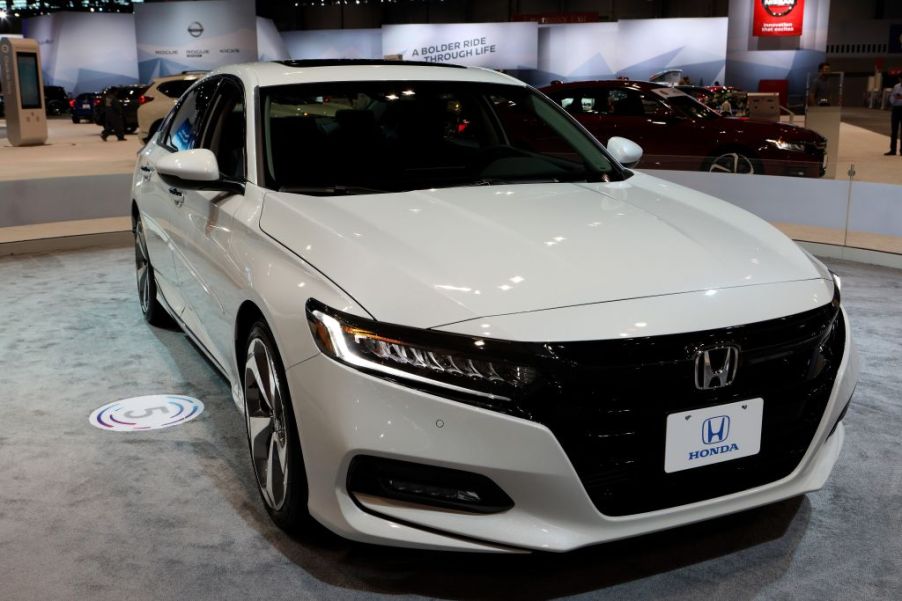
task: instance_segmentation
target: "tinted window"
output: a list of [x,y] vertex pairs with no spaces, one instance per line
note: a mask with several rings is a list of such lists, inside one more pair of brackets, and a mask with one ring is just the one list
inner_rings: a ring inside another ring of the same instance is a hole
[[212,98],[212,94],[216,86],[216,81],[211,80],[200,84],[183,98],[170,122],[169,128],[164,138],[166,146],[179,151],[188,150],[196,147],[204,115]]
[[136,99],[140,96],[147,90],[148,86],[125,86],[116,89],[115,92],[117,96],[120,100],[125,100]]
[[466,82],[414,82],[386,81],[281,86],[261,89],[267,187],[311,194],[337,194],[394,191],[503,182],[605,180],[622,176],[597,143],[585,134],[560,109],[526,87]]
[[168,97],[173,98],[178,98],[197,80],[175,80],[173,81],[168,81],[160,84],[157,88],[159,91]]
[[235,82],[225,79],[217,91],[200,147],[210,149],[216,156],[220,171],[225,176],[244,180],[245,172],[245,109],[243,91]]

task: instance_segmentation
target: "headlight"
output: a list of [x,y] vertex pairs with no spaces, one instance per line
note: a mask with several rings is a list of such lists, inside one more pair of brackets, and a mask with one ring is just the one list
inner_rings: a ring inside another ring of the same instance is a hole
[[781,139],[767,139],[766,141],[780,150],[787,151],[804,152],[805,148],[803,144],[799,143],[794,143],[785,141]]
[[513,343],[387,324],[357,317],[330,308],[311,298],[307,304],[307,318],[314,338],[320,350],[329,357],[353,368],[409,386],[472,404],[515,415],[523,414],[517,400],[537,379],[536,369],[527,364],[528,356],[519,357]]

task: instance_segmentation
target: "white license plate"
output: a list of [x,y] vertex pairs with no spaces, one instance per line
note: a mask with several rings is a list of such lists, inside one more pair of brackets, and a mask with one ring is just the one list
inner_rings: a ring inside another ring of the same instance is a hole
[[763,398],[756,398],[738,402],[671,414],[667,416],[665,451],[665,472],[670,473],[732,460],[757,454],[760,450],[763,409]]
[[83,108],[81,109],[90,109],[91,107],[91,105],[89,104],[84,104],[80,106]]

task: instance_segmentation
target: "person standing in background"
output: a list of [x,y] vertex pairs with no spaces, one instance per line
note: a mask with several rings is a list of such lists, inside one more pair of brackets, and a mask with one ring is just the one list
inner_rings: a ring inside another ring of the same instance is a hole
[[103,96],[103,114],[104,128],[101,133],[101,137],[105,142],[109,135],[114,134],[119,141],[125,141],[124,106],[116,93],[116,89],[112,88]]
[[[899,130],[902,129],[902,74],[900,74],[895,85],[892,89],[889,100],[891,107],[891,127],[890,150],[884,154],[887,156],[891,156],[896,154],[898,148]],[[902,148],[899,153],[902,154]]]
[[818,69],[818,76],[812,81],[809,94],[809,106],[830,106],[833,89],[829,80],[831,68],[828,63],[824,62],[819,64]]

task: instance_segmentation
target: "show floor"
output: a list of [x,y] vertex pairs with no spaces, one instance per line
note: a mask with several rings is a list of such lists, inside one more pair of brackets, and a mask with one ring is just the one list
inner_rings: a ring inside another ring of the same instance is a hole
[[[349,543],[323,532],[302,542],[290,539],[270,524],[255,490],[242,420],[226,384],[180,332],[150,327],[142,320],[136,298],[130,247],[0,258],[0,305],[3,317],[0,344],[0,597],[5,601],[60,599],[121,600],[229,600],[425,598],[460,599],[544,599],[564,597],[627,599],[897,600],[902,598],[902,420],[902,271],[840,262],[831,264],[844,280],[843,294],[861,354],[864,371],[848,417],[846,445],[827,487],[804,497],[698,525],[561,555],[469,556],[379,548]],[[87,423],[92,410],[112,400],[154,393],[181,393],[202,399],[207,409],[197,420],[168,430],[126,434],[101,431]]]
[[137,153],[143,145],[134,134],[126,135],[125,141],[120,142],[113,136],[104,141],[100,138],[101,127],[92,123],[73,124],[70,117],[48,118],[48,140],[46,145],[15,148],[11,146],[6,136],[5,120],[0,119],[0,181],[75,176],[129,174],[134,171]]

